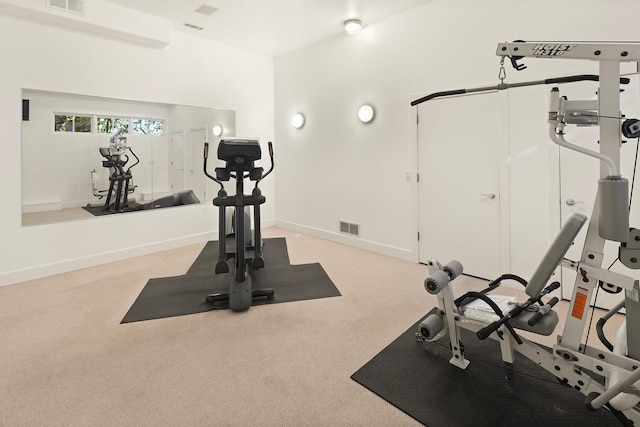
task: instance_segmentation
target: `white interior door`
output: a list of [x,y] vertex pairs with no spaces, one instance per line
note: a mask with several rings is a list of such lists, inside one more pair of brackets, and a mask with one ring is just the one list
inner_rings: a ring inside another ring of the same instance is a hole
[[[570,150],[562,148],[560,154],[561,198],[561,218],[563,223],[575,212],[580,212],[590,217],[592,212],[597,190],[597,182],[599,177],[600,165],[598,160]],[[594,151],[598,151],[598,127],[584,127],[566,126],[566,140]],[[621,96],[621,108],[626,117],[640,118],[640,109],[638,105],[638,77],[634,76],[631,83],[626,86]],[[597,83],[574,83],[560,86],[560,94],[566,96],[570,100],[596,99]],[[631,140],[621,146],[621,161],[620,168],[621,174],[631,182],[635,163],[636,140]],[[598,307],[609,309],[624,298],[624,292],[612,295],[600,290],[595,303]],[[562,269],[562,294],[565,299],[571,298],[575,282],[576,273],[567,269]],[[580,259],[586,235],[585,225],[566,255],[569,259],[576,260]],[[618,243],[607,241],[605,245],[602,267],[607,269],[618,257]],[[640,276],[638,270],[629,270],[617,261],[611,269],[635,278]],[[640,227],[640,209],[635,208],[632,201],[630,226]]]
[[509,217],[509,267],[507,272],[518,275],[528,280],[548,249],[550,243],[559,229],[559,208],[558,147],[548,137],[548,95],[549,87],[537,85],[508,89],[508,115],[507,134],[508,156],[505,160],[508,167],[509,195],[508,213]]
[[419,117],[418,132],[419,210],[419,260],[424,263],[433,257],[444,263],[455,259],[463,264],[465,273],[479,277],[492,279],[500,275],[500,175],[499,168],[501,131],[500,126],[500,97],[498,93],[485,93],[451,98],[437,99],[420,104],[417,108]]
[[170,133],[169,146],[169,185],[172,191],[176,192],[184,190],[185,179],[184,168],[185,156],[184,135],[182,131]]

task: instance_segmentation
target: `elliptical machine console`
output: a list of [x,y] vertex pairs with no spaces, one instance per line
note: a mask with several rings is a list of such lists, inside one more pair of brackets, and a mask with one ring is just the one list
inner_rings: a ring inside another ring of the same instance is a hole
[[[262,167],[255,167],[255,161],[261,159],[261,148],[257,140],[230,138],[220,140],[217,151],[218,159],[225,161],[225,167],[215,167],[215,177],[208,173],[207,166],[209,143],[204,144],[204,174],[221,186],[217,196],[213,200],[213,204],[219,208],[219,254],[215,269],[215,274],[230,274],[230,288],[228,293],[207,295],[206,303],[213,304],[219,301],[228,301],[229,307],[234,311],[245,311],[251,306],[253,298],[271,298],[274,293],[274,289],[252,289],[251,269],[256,270],[264,267],[264,262],[260,226],[260,205],[266,201],[258,185],[274,169],[273,151],[272,142],[268,143],[271,166],[265,174]],[[228,237],[226,233],[226,211],[228,207],[234,209],[234,232]],[[232,177],[236,182],[236,195],[228,195],[222,182],[230,181]],[[250,195],[244,195],[244,182],[247,178],[256,183]],[[253,206],[253,236],[251,236],[251,218],[245,212],[245,206]],[[235,243],[231,249],[227,250],[227,238],[233,236]],[[233,266],[232,272],[229,263]]]

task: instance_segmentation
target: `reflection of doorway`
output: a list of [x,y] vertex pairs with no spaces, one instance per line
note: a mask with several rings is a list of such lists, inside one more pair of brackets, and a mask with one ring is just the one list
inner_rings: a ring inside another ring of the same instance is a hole
[[207,126],[190,128],[189,133],[187,155],[187,160],[185,166],[185,177],[187,188],[193,190],[200,201],[206,200],[205,187],[205,177],[202,170],[203,164],[203,157],[204,143],[206,142]]
[[169,146],[169,183],[171,190],[175,192],[185,190],[185,177],[184,170],[185,156],[184,135],[183,131],[179,131],[170,133]]

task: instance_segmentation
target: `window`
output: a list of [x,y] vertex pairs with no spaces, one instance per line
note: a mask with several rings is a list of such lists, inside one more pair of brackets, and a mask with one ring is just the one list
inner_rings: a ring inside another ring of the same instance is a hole
[[90,116],[79,116],[63,114],[56,114],[54,122],[54,132],[91,132],[91,123],[92,121]]
[[54,113],[54,132],[77,132],[90,133],[95,132],[99,134],[111,134],[117,131],[118,129],[123,128],[125,133],[130,133],[129,125],[131,122],[131,130],[133,134],[154,135],[158,136],[164,134],[165,121],[161,120],[142,118],[135,118],[93,115],[67,114]]
[[84,16],[84,0],[47,0],[47,5],[51,7],[58,8],[68,12],[76,13]]
[[126,134],[128,133],[129,123],[129,119],[125,118],[117,117],[97,117],[97,133],[112,133],[116,131],[121,128],[124,128]]
[[145,134],[154,135],[163,135],[164,122],[161,120],[141,119],[135,118],[132,121],[133,133]]

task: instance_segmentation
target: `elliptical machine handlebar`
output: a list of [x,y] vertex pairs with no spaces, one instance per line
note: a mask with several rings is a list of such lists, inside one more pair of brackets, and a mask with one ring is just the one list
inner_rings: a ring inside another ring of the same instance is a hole
[[[136,160],[136,162],[131,165],[127,168],[127,173],[135,166],[140,163],[140,160],[131,147],[128,147],[128,150],[133,156]],[[127,155],[127,162],[129,160]]]
[[255,188],[259,188],[258,187],[259,182],[267,176],[273,171],[274,167],[274,156],[273,145],[271,141],[269,141],[268,144],[268,148],[270,160],[270,166],[269,170],[265,173],[256,181]]
[[204,160],[203,169],[205,176],[217,183],[221,188],[220,187],[220,192],[224,192],[224,187],[222,183],[217,179],[213,176],[208,173],[207,168],[207,164],[209,153],[209,143],[205,141],[204,146],[204,151],[203,156]]
[[270,169],[260,178],[263,179],[273,171],[274,167],[274,156],[273,145],[271,141],[269,141],[268,144],[268,148],[270,159]]

